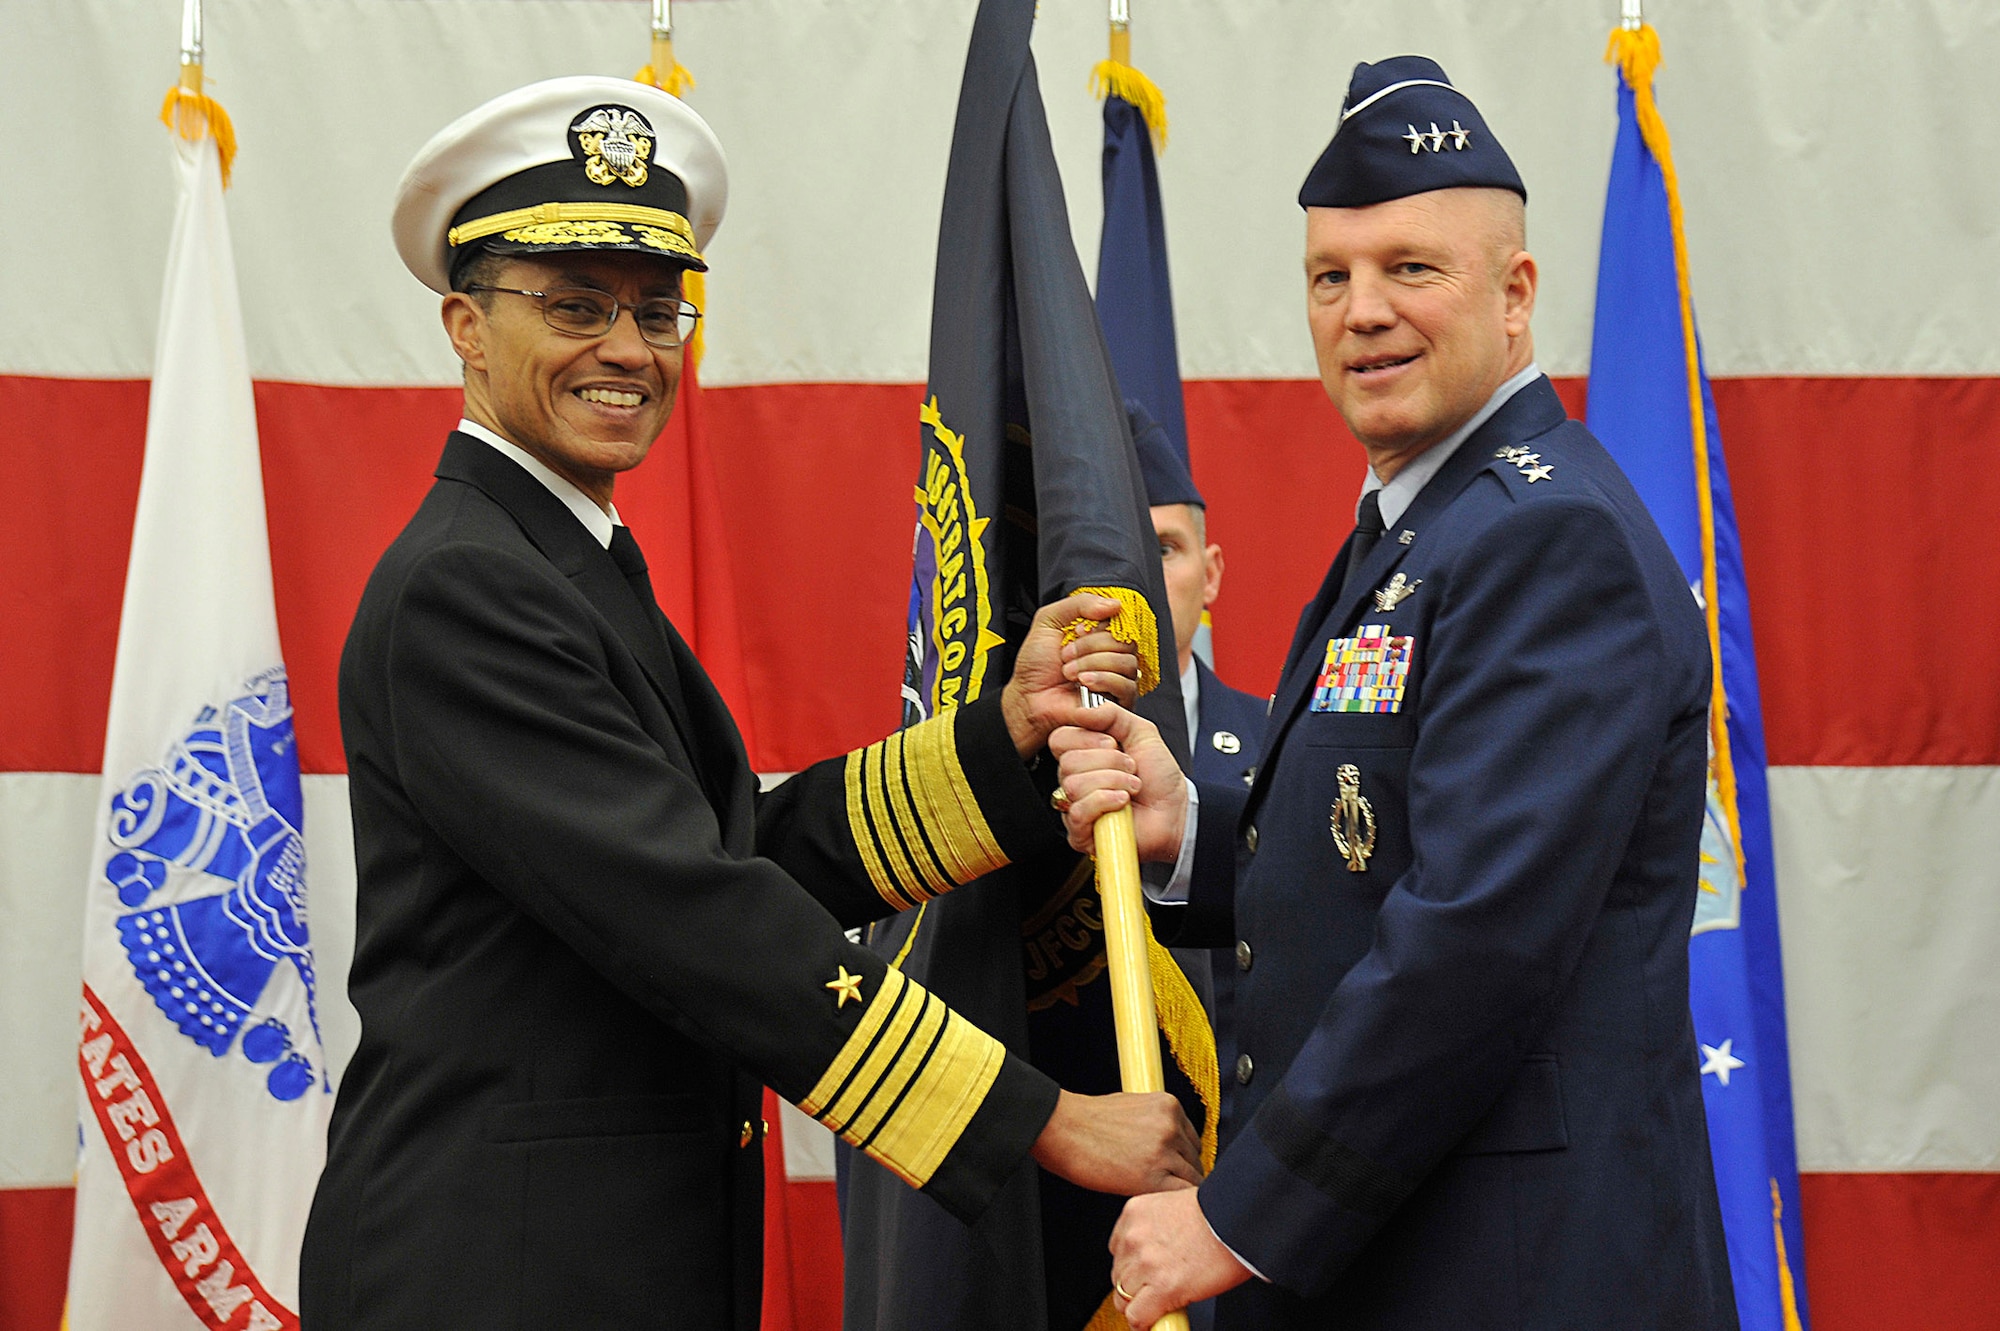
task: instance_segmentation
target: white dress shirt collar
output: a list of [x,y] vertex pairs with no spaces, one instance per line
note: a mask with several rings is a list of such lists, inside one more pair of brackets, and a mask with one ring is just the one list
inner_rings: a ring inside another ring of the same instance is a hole
[[456,427],[459,431],[481,440],[518,464],[567,506],[601,546],[608,549],[616,526],[621,525],[614,505],[608,514],[574,485],[528,453],[477,422],[462,418]]
[[1380,490],[1379,504],[1385,529],[1395,525],[1421,490],[1468,438],[1520,390],[1542,375],[1537,365],[1532,363],[1496,389],[1484,406],[1456,431],[1403,467],[1386,485],[1369,469],[1360,494],[1364,495],[1373,490]]

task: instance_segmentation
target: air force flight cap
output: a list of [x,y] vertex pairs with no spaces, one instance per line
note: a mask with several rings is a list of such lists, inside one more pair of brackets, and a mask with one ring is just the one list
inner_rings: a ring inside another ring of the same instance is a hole
[[1125,405],[1137,456],[1148,495],[1149,506],[1188,504],[1205,508],[1205,503],[1192,478],[1189,466],[1176,449],[1167,432],[1137,399],[1126,398]]
[[725,213],[727,170],[720,144],[706,122],[677,97],[643,83],[604,76],[570,76],[538,82],[503,94],[459,118],[432,138],[411,161],[398,188],[391,225],[398,251],[413,274],[435,291],[446,293],[455,269],[483,249],[512,254],[557,253],[578,250],[629,250],[653,254],[688,268],[706,270],[702,253]]
[[1410,55],[1355,66],[1334,137],[1311,170],[1298,196],[1301,207],[1361,207],[1424,192],[1453,187],[1490,187],[1511,190],[1526,199],[1528,193],[1514,165],[1469,98],[1453,86],[1439,64],[1425,57]]

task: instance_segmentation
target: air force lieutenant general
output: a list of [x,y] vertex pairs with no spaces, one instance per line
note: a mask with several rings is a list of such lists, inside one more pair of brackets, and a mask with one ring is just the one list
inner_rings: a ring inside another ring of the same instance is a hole
[[1353,531],[1297,625],[1252,784],[1188,785],[1146,722],[1105,709],[1109,732],[1058,732],[1074,844],[1102,811],[1133,802],[1143,855],[1185,865],[1162,895],[1161,934],[1178,945],[1236,943],[1247,965],[1238,981],[1236,1085],[1217,1166],[1199,1188],[1130,1201],[1111,1242],[1120,1303],[1134,1327],[1218,1292],[1218,1328],[1735,1328],[1688,998],[1688,948],[1704,805],[1709,658],[1698,607],[1648,512],[1602,446],[1566,413],[1534,361],[1530,325],[1539,274],[1524,246],[1525,185],[1478,110],[1430,59],[1402,57],[1355,69],[1337,131],[1304,183],[1306,308],[1323,385],[1367,455],[1369,472]]

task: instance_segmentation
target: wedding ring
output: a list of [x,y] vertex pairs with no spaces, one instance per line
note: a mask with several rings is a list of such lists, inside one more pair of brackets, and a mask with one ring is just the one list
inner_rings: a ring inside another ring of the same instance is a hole
[[1050,806],[1058,812],[1065,812],[1072,802],[1066,788],[1059,782],[1052,792],[1050,798]]
[[1120,1282],[1114,1279],[1114,1289],[1121,1298],[1129,1304],[1132,1300],[1134,1296],[1131,1292],[1126,1291]]

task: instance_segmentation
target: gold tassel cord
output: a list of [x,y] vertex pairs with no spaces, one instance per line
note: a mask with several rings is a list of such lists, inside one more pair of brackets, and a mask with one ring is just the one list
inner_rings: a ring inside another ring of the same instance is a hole
[[1154,137],[1158,151],[1164,151],[1167,139],[1166,100],[1162,91],[1149,77],[1135,67],[1121,60],[1107,59],[1097,63],[1091,72],[1091,95],[1101,100],[1112,95],[1120,98],[1138,109]]
[[204,136],[212,136],[217,144],[222,183],[225,189],[229,186],[237,147],[235,131],[227,113],[217,101],[200,91],[199,67],[189,66],[197,72],[168,91],[160,112],[161,121],[188,143],[199,143]]
[[1161,681],[1157,619],[1142,593],[1121,587],[1080,587],[1075,594],[1089,594],[1117,600],[1122,608],[1106,622],[1079,618],[1064,629],[1065,643],[1070,642],[1100,628],[1108,629],[1115,637],[1133,647],[1140,658],[1138,688],[1139,694],[1149,693]]
[[1702,595],[1712,663],[1710,719],[1714,781],[1723,806],[1735,855],[1739,882],[1746,881],[1737,792],[1727,728],[1728,705],[1721,655],[1712,483],[1697,338],[1694,321],[1683,213],[1668,133],[1653,94],[1653,75],[1663,60],[1658,33],[1650,24],[1612,31],[1604,60],[1618,66],[1627,86],[1633,90],[1641,138],[1660,169],[1667,198],[1681,318],[1702,556]]

